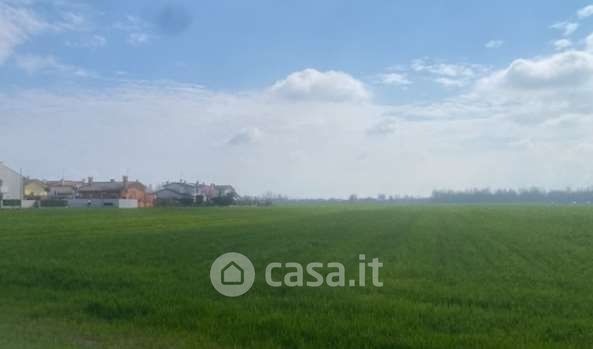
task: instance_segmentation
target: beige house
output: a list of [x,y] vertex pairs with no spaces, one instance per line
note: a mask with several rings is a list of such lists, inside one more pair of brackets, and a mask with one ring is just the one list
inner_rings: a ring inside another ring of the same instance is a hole
[[37,200],[46,199],[48,196],[48,189],[47,185],[43,182],[39,180],[33,179],[26,179],[24,187],[24,195],[26,199],[31,200]]

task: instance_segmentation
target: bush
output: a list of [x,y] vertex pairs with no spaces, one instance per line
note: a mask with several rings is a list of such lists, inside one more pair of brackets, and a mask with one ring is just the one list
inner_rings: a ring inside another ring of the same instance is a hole
[[190,207],[194,206],[194,201],[191,199],[157,199],[155,203],[156,208],[157,207]]
[[42,207],[66,207],[68,206],[68,202],[65,200],[43,200],[39,201],[39,206]]
[[214,205],[219,206],[229,206],[234,204],[235,202],[235,195],[233,194],[226,194],[228,195],[217,197],[216,197],[211,200]]

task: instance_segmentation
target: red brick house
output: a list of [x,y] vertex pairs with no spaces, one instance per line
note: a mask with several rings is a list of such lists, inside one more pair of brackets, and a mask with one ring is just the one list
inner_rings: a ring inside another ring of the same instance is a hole
[[85,199],[134,199],[138,201],[138,207],[142,208],[153,207],[154,205],[154,194],[149,192],[148,191],[145,185],[138,181],[129,181],[127,176],[124,175],[121,182],[113,180],[106,182],[95,182],[92,177],[89,177],[87,183],[78,189],[78,198]]

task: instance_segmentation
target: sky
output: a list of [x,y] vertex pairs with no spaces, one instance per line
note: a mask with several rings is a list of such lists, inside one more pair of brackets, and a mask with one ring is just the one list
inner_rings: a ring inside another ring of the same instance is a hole
[[429,195],[433,189],[502,188],[538,187],[548,189],[593,187],[593,34],[593,2],[587,1],[392,1],[162,1],[0,0],[0,160],[30,177],[45,179],[119,178],[124,174],[150,185],[179,180],[235,185],[240,194],[257,195],[270,192],[301,198],[391,195]]

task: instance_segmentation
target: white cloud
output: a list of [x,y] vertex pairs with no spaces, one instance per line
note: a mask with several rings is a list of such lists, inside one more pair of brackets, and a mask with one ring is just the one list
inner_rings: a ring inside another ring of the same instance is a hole
[[107,45],[107,40],[104,36],[98,35],[93,35],[92,37],[87,40],[84,44],[86,47],[93,48],[98,48],[103,47]]
[[295,100],[315,100],[341,102],[344,101],[365,101],[370,99],[370,93],[362,82],[343,72],[337,71],[329,71],[323,72],[313,69],[307,69],[290,74],[286,79],[278,81],[271,87],[270,91],[272,95]]
[[16,63],[19,68],[31,75],[37,73],[58,73],[81,78],[93,77],[94,75],[81,68],[74,66],[61,63],[53,56],[20,55],[16,57]]
[[482,65],[477,64],[461,63],[457,64],[436,62],[426,58],[421,59],[417,59],[412,62],[410,67],[412,71],[421,74],[427,74],[430,80],[444,87],[448,88],[457,87],[457,88],[467,86],[489,72],[488,68]]
[[558,22],[551,26],[551,28],[559,30],[563,33],[564,36],[569,36],[573,34],[579,27],[579,24],[574,22]]
[[386,85],[405,86],[410,85],[413,83],[407,78],[406,74],[393,72],[389,72],[389,73],[380,74],[378,77],[378,82],[382,84]]
[[53,27],[58,30],[73,31],[80,31],[89,29],[89,24],[86,19],[84,15],[77,13],[66,11],[60,12],[60,20]]
[[593,52],[593,33],[586,38],[586,49],[591,52]]
[[155,38],[155,35],[152,34],[152,27],[150,23],[144,20],[139,17],[132,15],[127,15],[124,19],[113,24],[113,28],[120,31],[127,33],[127,41],[129,45],[135,46],[139,46],[147,44]]
[[467,84],[463,80],[447,78],[445,77],[442,77],[434,79],[435,82],[445,87],[462,87],[466,85]]
[[130,32],[141,31],[148,27],[148,23],[139,17],[132,15],[127,15],[122,20],[118,21],[113,24],[113,28],[121,31]]
[[367,134],[374,136],[379,136],[390,135],[395,133],[397,129],[397,120],[392,118],[388,118],[378,122],[367,130]]
[[506,68],[491,73],[477,81],[475,85],[464,94],[440,102],[406,108],[397,110],[397,115],[408,120],[482,120],[494,119],[507,120],[521,124],[537,125],[544,121],[556,119],[570,115],[577,115],[579,118],[593,120],[593,101],[590,97],[593,89],[593,53],[571,50],[547,56],[529,59],[517,59]]
[[145,33],[130,33],[128,36],[128,43],[133,46],[140,46],[146,44],[150,42],[152,38],[149,34]]
[[504,41],[502,40],[491,40],[485,44],[485,47],[490,49],[494,49],[502,47],[504,45]]
[[[66,176],[76,178],[93,175],[97,178],[111,178],[129,168],[129,160],[136,164],[129,175],[150,183],[179,177],[180,171],[193,180],[233,184],[244,194],[259,194],[267,190],[302,196],[339,195],[345,182],[354,183],[355,170],[350,168],[363,150],[361,140],[368,138],[366,130],[377,120],[378,108],[367,103],[344,101],[340,103],[317,101],[295,103],[281,98],[270,98],[267,89],[249,94],[221,94],[193,86],[159,83],[141,83],[137,82],[91,91],[83,89],[56,91],[24,90],[10,95],[0,94],[0,114],[4,133],[12,135],[4,140],[11,141],[24,133],[35,140],[27,143],[28,150],[21,148],[18,162],[31,176],[54,177],[53,169],[67,168]],[[34,163],[29,155],[41,146],[60,159],[76,159],[65,161],[44,160]],[[342,171],[351,172],[343,180],[339,178]],[[32,129],[27,126],[32,122],[38,126]],[[88,129],[93,130],[93,137],[88,137]],[[262,146],[245,146],[260,142]],[[6,154],[5,159],[10,160],[13,154]],[[134,128],[134,136],[129,133],[130,127]]]
[[50,26],[31,11],[25,8],[14,7],[0,2],[0,65],[4,63],[13,53],[16,47],[28,41],[30,37],[48,28]]
[[577,14],[580,19],[583,19],[588,17],[593,16],[593,5],[589,5],[579,10]]
[[[504,120],[523,125],[538,125],[546,121],[573,116],[580,120],[588,120],[593,122],[593,101],[590,96],[593,89],[593,52],[570,50],[546,56],[527,59],[516,59],[507,68],[492,72],[482,77],[470,88],[462,94],[437,102],[413,105],[399,106],[393,109],[390,114],[406,120],[421,122],[453,122],[465,120]],[[458,84],[456,79],[439,82],[452,85]]]
[[96,49],[104,47],[107,45],[107,40],[104,36],[98,35],[94,35],[84,40],[78,41],[67,41],[66,44],[67,46],[72,47],[85,48]]
[[575,89],[580,87],[587,86],[593,81],[593,55],[589,53],[580,51],[567,51],[543,58],[533,59],[519,59],[514,61],[507,69],[498,72],[484,79],[481,83],[487,83],[517,90],[524,90],[532,92],[539,90],[554,90],[563,89],[570,87],[570,93],[574,93]]
[[[68,31],[83,31],[88,30],[90,25],[84,15],[69,10],[71,4],[63,2],[49,2],[46,7],[47,13],[43,12],[49,19],[44,18],[34,11],[32,6],[35,2],[27,1],[4,1],[0,0],[0,65],[6,62],[7,59],[14,54],[16,48],[32,39],[36,35],[44,33],[60,33]],[[95,46],[98,42],[99,36],[94,36]]]
[[465,78],[470,79],[482,74],[488,70],[485,67],[477,64],[470,64],[462,63],[458,64],[442,63],[435,63],[425,59],[417,59],[412,62],[411,68],[417,72],[427,72],[436,75],[452,78]]
[[253,127],[249,127],[251,128],[246,128],[240,131],[231,137],[227,142],[227,144],[234,146],[244,145],[257,143],[261,139],[262,135],[262,131],[260,129]]
[[571,40],[567,39],[560,39],[553,42],[554,49],[560,51],[565,50],[569,48],[573,45]]

